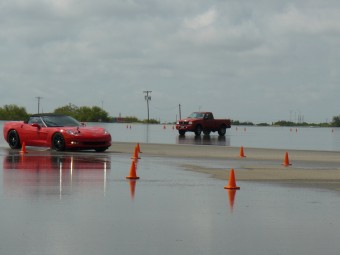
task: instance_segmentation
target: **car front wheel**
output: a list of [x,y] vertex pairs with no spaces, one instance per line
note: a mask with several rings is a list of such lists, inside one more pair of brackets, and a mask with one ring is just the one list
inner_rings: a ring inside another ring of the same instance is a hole
[[11,149],[20,149],[21,147],[20,139],[18,134],[17,131],[13,130],[12,130],[8,133],[7,140],[9,145]]
[[52,140],[52,149],[56,150],[57,151],[64,151],[65,149],[65,141],[63,135],[59,133],[57,133],[53,135]]

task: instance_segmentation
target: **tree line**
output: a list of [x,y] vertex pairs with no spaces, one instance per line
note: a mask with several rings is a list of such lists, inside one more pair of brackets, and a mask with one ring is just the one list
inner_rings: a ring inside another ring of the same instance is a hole
[[[131,116],[132,117],[116,118],[109,116],[108,112],[97,106],[90,107],[84,106],[79,107],[73,104],[69,104],[64,106],[56,108],[52,113],[58,114],[62,114],[71,116],[76,119],[82,122],[125,122],[132,123],[134,122],[147,123],[147,120],[139,120],[138,118]],[[23,121],[28,119],[31,114],[27,113],[26,108],[12,104],[10,105],[5,105],[2,107],[0,107],[0,120],[10,120],[15,121],[19,120]],[[150,118],[149,123],[154,124],[160,122]]]
[[[131,116],[119,118],[109,116],[108,112],[97,106],[87,107],[89,106],[83,106],[79,107],[73,104],[69,104],[55,109],[53,113],[59,114],[63,114],[71,116],[80,121],[85,122],[111,122],[134,123],[148,123],[148,121],[149,120],[139,120],[137,117]],[[11,104],[0,107],[0,120],[26,120],[31,114],[27,113],[25,108],[17,105]],[[304,126],[327,127],[340,127],[340,115],[333,117],[332,122],[328,123],[309,123],[305,122],[301,123],[297,123],[289,121],[278,121],[271,124],[263,123],[257,124],[257,126]],[[245,122],[241,122],[237,120],[233,120],[231,125],[240,125],[255,126],[255,124],[249,121]],[[159,121],[154,119],[150,119],[149,123],[153,124],[159,124]]]
[[332,122],[328,123],[327,122],[321,123],[316,123],[298,122],[287,121],[283,120],[271,123],[272,124],[264,123],[255,124],[252,122],[247,121],[243,122],[236,120],[232,120],[231,124],[234,125],[253,126],[280,126],[285,127],[283,126],[290,127],[294,126],[307,127],[340,127],[340,115],[338,116],[334,116],[332,120]]

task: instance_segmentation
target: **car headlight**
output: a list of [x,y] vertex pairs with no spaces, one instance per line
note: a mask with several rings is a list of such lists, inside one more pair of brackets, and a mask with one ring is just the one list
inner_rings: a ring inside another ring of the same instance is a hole
[[104,130],[104,134],[111,134],[106,130]]
[[76,131],[70,130],[66,130],[67,133],[71,135],[76,135],[79,133]]
[[193,124],[192,121],[189,121],[188,124],[191,125]]

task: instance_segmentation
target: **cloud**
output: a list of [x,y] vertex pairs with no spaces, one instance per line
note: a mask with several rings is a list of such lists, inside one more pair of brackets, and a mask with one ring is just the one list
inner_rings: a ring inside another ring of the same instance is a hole
[[216,20],[217,16],[217,13],[214,7],[211,7],[211,8],[202,14],[200,14],[190,19],[185,19],[184,22],[185,27],[189,28],[190,29],[196,30],[208,27],[214,24]]
[[[120,112],[131,115],[144,116],[145,104],[142,90],[153,90],[153,105],[158,109],[173,109],[181,103],[185,111],[197,110],[199,106],[216,111],[216,115],[231,115],[237,119],[256,120],[275,120],[280,114],[288,116],[286,107],[312,113],[318,108],[318,115],[329,115],[334,113],[316,102],[330,98],[334,109],[339,108],[334,95],[340,92],[338,87],[340,59],[339,40],[340,19],[338,15],[340,4],[331,0],[310,3],[296,0],[288,2],[272,1],[241,2],[232,0],[207,2],[202,0],[189,1],[169,0],[162,1],[148,0],[142,2],[133,0],[119,1],[100,0],[95,2],[87,0],[5,0],[0,3],[0,97],[2,104],[21,103],[33,112],[36,108],[35,96],[42,96],[46,110],[68,103],[80,105],[101,105],[102,100],[112,116]],[[176,114],[158,110],[153,117],[171,120]],[[127,104],[127,97],[132,103]],[[241,103],[242,107],[235,107]]]
[[340,33],[340,22],[338,18],[338,11],[331,8],[327,9],[311,8],[299,8],[293,4],[289,4],[283,12],[275,14],[271,19],[270,23],[272,27],[272,31],[276,30],[276,32],[285,33],[296,33],[310,35],[326,35],[331,32]]

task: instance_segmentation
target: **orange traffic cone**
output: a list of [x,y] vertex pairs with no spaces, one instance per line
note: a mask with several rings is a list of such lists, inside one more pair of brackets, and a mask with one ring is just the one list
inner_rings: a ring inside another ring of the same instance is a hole
[[139,178],[136,174],[136,166],[135,161],[132,161],[132,163],[130,169],[130,175],[125,177],[127,178],[125,179],[139,179]]
[[240,157],[246,157],[244,153],[244,150],[243,145],[240,149]]
[[137,145],[134,150],[134,154],[132,158],[130,158],[136,160],[140,159],[138,154],[138,150]]
[[240,189],[240,187],[236,186],[236,182],[235,178],[234,169],[231,169],[230,174],[228,185],[223,188],[228,189]]
[[20,153],[24,154],[27,153],[26,148],[25,141],[24,143],[23,141],[22,146]]
[[140,144],[138,143],[137,142],[137,147],[138,153],[142,153],[140,148]]
[[288,152],[285,153],[285,158],[283,163],[282,164],[283,166],[287,166],[291,165],[289,161]]

